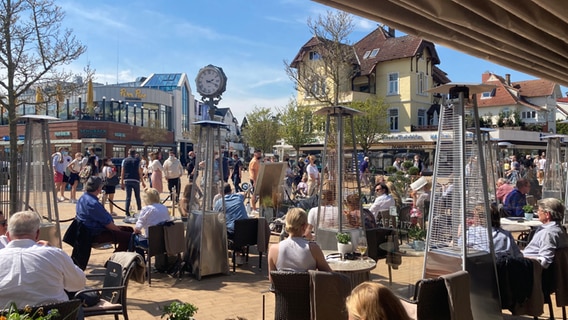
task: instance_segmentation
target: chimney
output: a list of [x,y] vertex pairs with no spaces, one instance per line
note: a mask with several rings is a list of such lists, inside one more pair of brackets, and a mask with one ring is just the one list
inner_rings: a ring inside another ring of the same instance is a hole
[[506,83],[509,87],[511,84],[511,75],[509,74],[505,74],[506,79]]
[[388,29],[388,34],[392,37],[394,38],[395,36],[395,29],[389,26]]

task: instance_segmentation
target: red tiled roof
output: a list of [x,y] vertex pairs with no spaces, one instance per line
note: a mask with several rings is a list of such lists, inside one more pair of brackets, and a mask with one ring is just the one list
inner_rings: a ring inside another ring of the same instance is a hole
[[[508,86],[506,79],[498,75],[490,73],[485,73],[482,75],[483,83],[488,84],[492,84],[496,86],[494,95],[490,98],[486,98],[482,99],[481,96],[477,99],[478,107],[482,108],[485,107],[504,106],[509,105],[522,105],[537,110],[542,110],[542,107],[531,103],[525,99],[529,97],[546,96],[552,94],[554,86],[552,82],[545,80],[534,80],[515,82]],[[552,84],[551,89],[549,89],[548,83]],[[545,87],[546,89],[539,89],[539,87]],[[532,95],[527,95],[524,93],[529,93]]]
[[512,86],[516,88],[518,87],[521,95],[527,97],[534,97],[549,96],[554,93],[555,84],[551,81],[542,79],[538,79],[536,80],[531,80],[515,82],[512,83]]

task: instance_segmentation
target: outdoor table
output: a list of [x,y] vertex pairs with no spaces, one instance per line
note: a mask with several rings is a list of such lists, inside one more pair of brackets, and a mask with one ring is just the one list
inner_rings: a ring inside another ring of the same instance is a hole
[[[326,259],[332,271],[345,274],[350,278],[352,288],[356,287],[360,283],[370,280],[370,271],[376,268],[376,262],[372,259],[365,257],[364,259],[350,260],[340,260],[340,258],[330,258]],[[325,256],[336,252],[329,250],[323,250]]]
[[508,218],[500,218],[501,227],[505,230],[512,232],[523,232],[528,231],[532,228],[538,227],[543,224],[536,217],[531,220],[527,220],[523,217],[515,218],[510,217]]

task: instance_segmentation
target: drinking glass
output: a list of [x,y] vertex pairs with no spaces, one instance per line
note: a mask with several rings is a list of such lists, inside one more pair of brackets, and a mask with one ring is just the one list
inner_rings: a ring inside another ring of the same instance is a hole
[[366,237],[362,235],[362,236],[359,237],[357,245],[357,250],[360,254],[360,259],[363,260],[364,258],[365,253],[366,255],[368,244],[367,246],[367,241]]

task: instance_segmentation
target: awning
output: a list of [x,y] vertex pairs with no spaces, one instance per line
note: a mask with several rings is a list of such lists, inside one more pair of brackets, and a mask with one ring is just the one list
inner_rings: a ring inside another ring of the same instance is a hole
[[551,0],[529,0],[521,1],[499,0],[358,0],[354,1],[336,0],[313,0],[323,4],[380,22],[399,30],[509,68],[568,86],[568,7],[565,1]]

